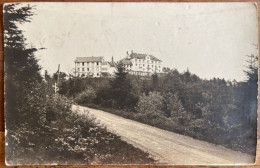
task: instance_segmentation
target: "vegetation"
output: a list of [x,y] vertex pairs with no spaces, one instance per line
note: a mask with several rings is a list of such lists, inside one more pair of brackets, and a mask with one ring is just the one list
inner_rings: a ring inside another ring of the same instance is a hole
[[[58,79],[61,83],[65,81],[65,73],[56,73],[52,76],[45,72],[44,79],[40,74],[40,67],[34,55],[36,48],[28,48],[25,41],[22,31],[18,29],[17,25],[30,21],[30,17],[34,14],[31,6],[24,6],[20,4],[6,4],[4,8],[5,66],[5,83],[6,93],[5,97],[6,103],[5,107],[6,113],[6,162],[9,164],[45,164],[49,163],[66,164],[79,164],[128,163],[132,164],[149,163],[155,162],[148,154],[128,144],[120,139],[120,137],[109,132],[105,128],[98,125],[94,118],[90,116],[86,111],[84,115],[80,115],[78,111],[71,109],[72,102],[67,97],[55,94],[53,86]],[[78,96],[77,100],[94,99],[96,96],[93,89],[89,88]],[[89,103],[92,101],[83,101],[80,103]],[[66,94],[70,94],[69,90]]]
[[[199,78],[198,76],[187,71],[181,73],[174,69],[165,68],[163,75],[154,74],[150,76],[143,77],[139,76],[133,76],[126,73],[122,65],[118,64],[117,71],[114,79],[108,78],[101,78],[97,79],[89,78],[72,78],[62,83],[60,87],[65,88],[74,82],[77,87],[77,92],[70,92],[75,87],[70,87],[69,90],[61,89],[60,93],[69,97],[74,98],[77,103],[106,111],[164,129],[193,137],[199,139],[251,154],[255,154],[256,141],[257,89],[257,63],[258,57],[251,55],[248,60],[248,66],[245,72],[248,77],[246,81],[239,82],[235,81],[227,81],[223,79],[215,78],[208,80]],[[89,88],[92,88],[92,97],[82,96]]]

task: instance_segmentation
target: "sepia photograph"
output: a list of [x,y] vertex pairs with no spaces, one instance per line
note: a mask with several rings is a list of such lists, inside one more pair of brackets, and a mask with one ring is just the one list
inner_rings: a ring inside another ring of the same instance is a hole
[[150,165],[251,165],[255,163],[257,137],[258,53],[259,49],[257,5],[252,2],[185,2],[180,3],[166,2],[37,2],[27,3],[5,3],[3,9],[4,23],[4,82],[5,114],[5,165],[123,165],[127,164]]

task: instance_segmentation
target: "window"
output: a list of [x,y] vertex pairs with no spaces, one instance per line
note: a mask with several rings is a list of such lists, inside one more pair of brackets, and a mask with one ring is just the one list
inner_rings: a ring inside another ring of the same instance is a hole
[[134,60],[137,62],[137,59]]
[[78,68],[78,71],[80,71],[80,68]]
[[99,65],[99,62],[97,62],[97,65]]
[[84,68],[82,68],[82,71],[84,71]]
[[82,62],[82,66],[84,66],[84,62]]
[[99,76],[99,73],[97,73],[97,76]]
[[154,62],[152,61],[151,61],[152,63]]
[[87,71],[89,71],[89,68],[87,68]]

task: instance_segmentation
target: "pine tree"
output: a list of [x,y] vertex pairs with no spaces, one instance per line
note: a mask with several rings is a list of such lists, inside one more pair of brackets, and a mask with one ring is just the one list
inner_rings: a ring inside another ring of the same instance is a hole
[[160,90],[159,85],[159,80],[157,72],[156,74],[155,72],[152,76],[152,90],[155,91],[159,91]]
[[3,9],[4,13],[4,43],[5,51],[4,49],[5,61],[5,90],[8,94],[7,93],[5,97],[6,103],[6,123],[9,128],[20,123],[22,118],[26,116],[21,110],[21,107],[26,104],[27,99],[31,89],[34,85],[42,80],[39,72],[40,68],[36,59],[33,53],[38,50],[35,48],[28,48],[26,45],[24,36],[22,30],[19,29],[17,25],[32,21],[31,20],[31,16],[33,16],[32,7],[30,6],[23,6],[20,4],[6,4]]
[[247,106],[248,112],[247,110],[247,115],[246,117],[251,121],[255,121],[252,123],[256,124],[257,112],[257,92],[258,84],[257,86],[258,78],[258,57],[253,55],[248,56],[247,64],[248,62],[247,70],[244,71],[247,77],[246,85],[244,90],[245,92],[244,102]]
[[129,79],[127,77],[127,73],[125,70],[124,66],[120,61],[117,65],[117,71],[115,74],[115,78],[112,82],[111,80],[111,92],[110,90],[111,97],[116,103],[119,108],[130,107],[137,102],[132,94],[131,95],[132,86]]

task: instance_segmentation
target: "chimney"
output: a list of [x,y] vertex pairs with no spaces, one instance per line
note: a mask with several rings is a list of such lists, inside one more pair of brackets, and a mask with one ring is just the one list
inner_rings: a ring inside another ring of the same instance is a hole
[[131,54],[133,54],[133,50],[131,50]]
[[114,60],[112,55],[111,62],[114,63]]

